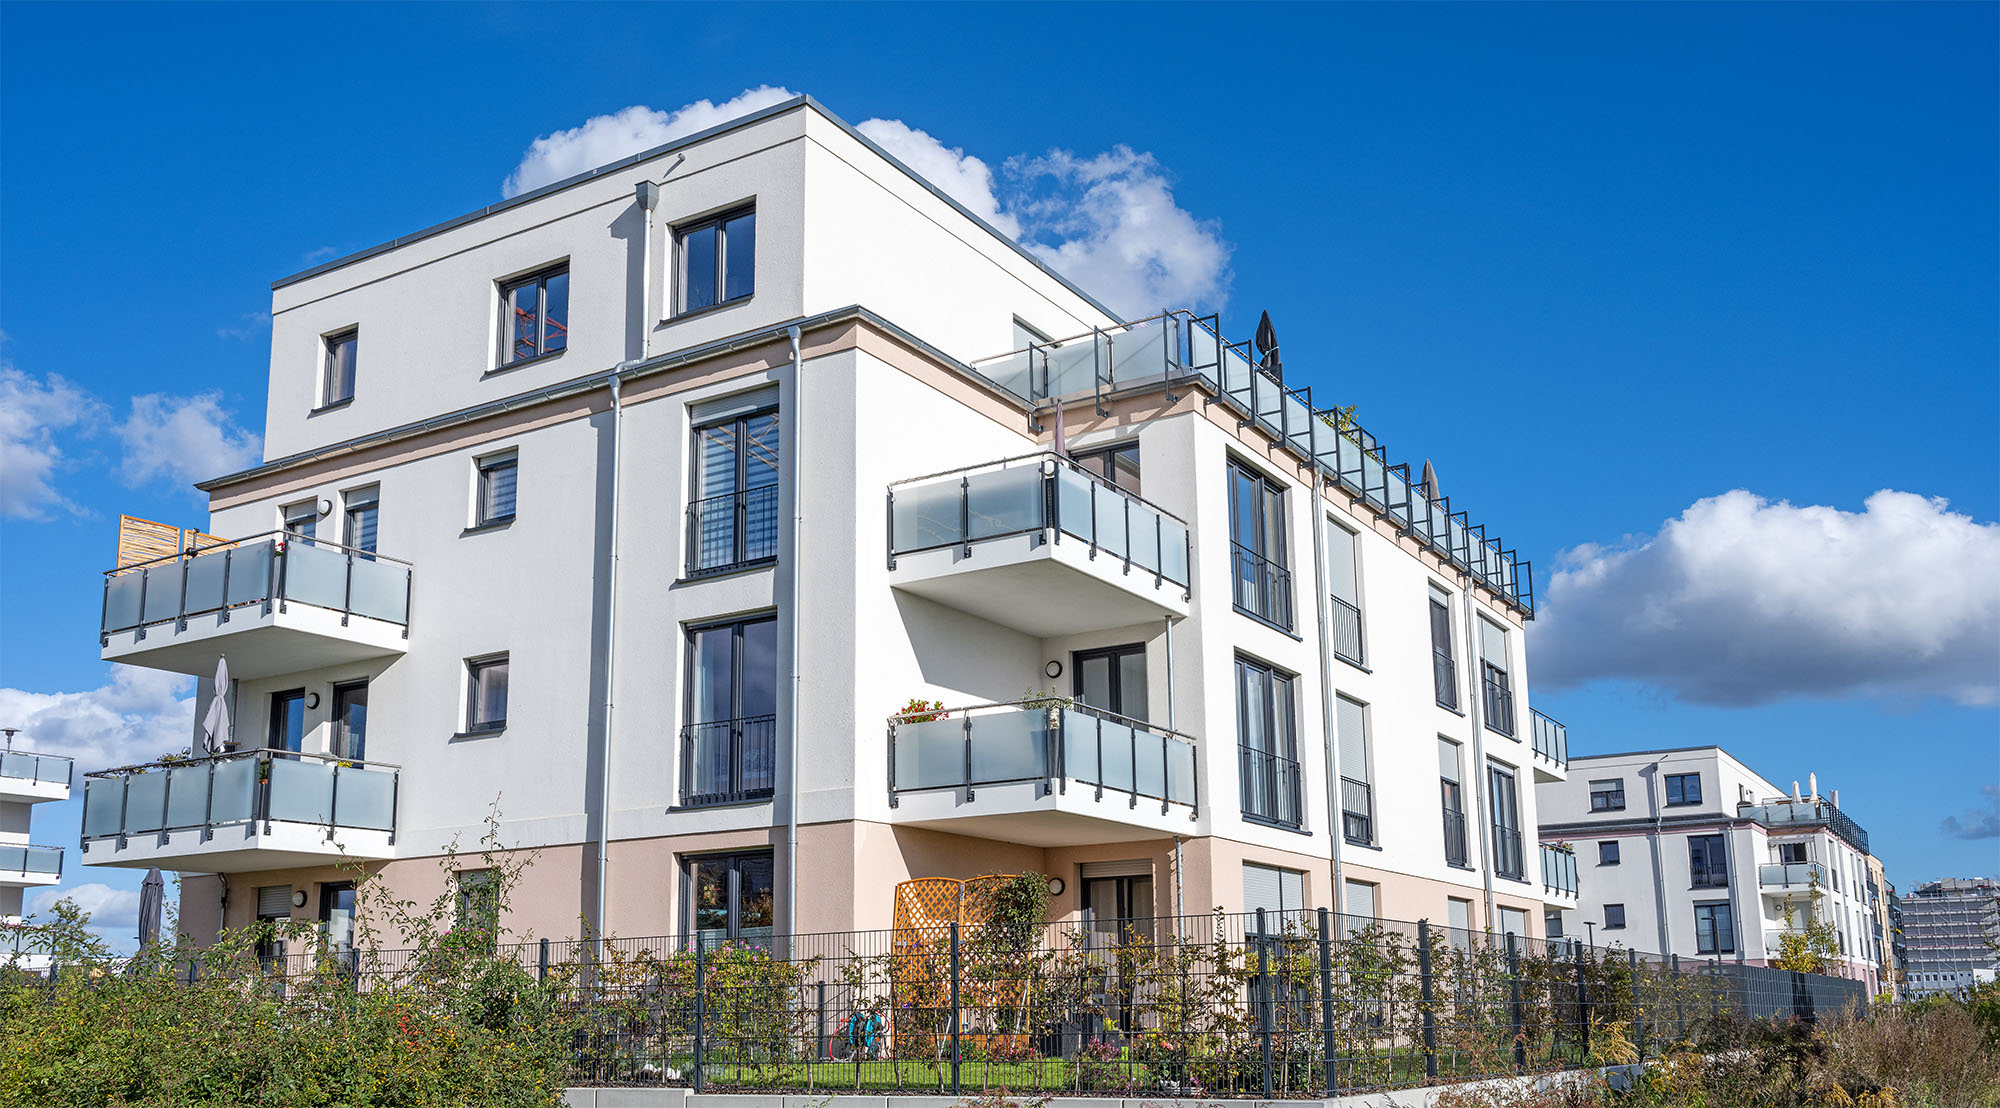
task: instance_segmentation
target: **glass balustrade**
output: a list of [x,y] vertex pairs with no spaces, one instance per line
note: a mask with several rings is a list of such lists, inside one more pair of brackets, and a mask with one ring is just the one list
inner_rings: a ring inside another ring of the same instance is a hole
[[254,605],[303,604],[398,625],[407,625],[413,568],[407,563],[337,544],[278,533],[268,533],[193,553],[174,555],[106,573],[101,630],[106,635]]
[[28,845],[0,845],[0,874],[22,874],[34,878],[49,877],[60,878],[62,871],[63,847]]
[[1816,880],[1824,888],[1827,884],[1827,872],[1823,864],[1812,862],[1802,863],[1772,863],[1759,865],[1759,881],[1761,886],[1774,887],[1809,886]]
[[1531,730],[1532,748],[1535,754],[1548,760],[1559,767],[1567,767],[1567,742],[1565,725],[1547,716],[1539,710],[1531,709]]
[[1198,804],[1193,740],[1142,722],[1061,701],[988,705],[895,717],[890,720],[891,795],[937,789],[966,789],[1039,782],[1052,789],[1079,785],[1192,808]]
[[248,751],[203,758],[115,769],[86,776],[81,838],[85,840],[213,828],[250,823],[291,823],[394,833],[399,767],[307,754],[265,751]]
[[1563,849],[1550,844],[1540,844],[1540,855],[1543,883],[1548,892],[1571,897],[1578,895],[1578,873],[1576,857],[1572,850]]
[[0,753],[0,778],[43,784],[51,783],[69,785],[73,775],[73,760],[67,757],[10,750]]

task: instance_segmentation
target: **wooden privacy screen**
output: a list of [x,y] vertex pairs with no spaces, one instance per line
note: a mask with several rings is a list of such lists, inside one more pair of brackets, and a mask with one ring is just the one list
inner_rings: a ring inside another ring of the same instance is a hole
[[164,558],[229,545],[225,539],[192,529],[186,529],[126,515],[120,515],[116,566],[119,570]]

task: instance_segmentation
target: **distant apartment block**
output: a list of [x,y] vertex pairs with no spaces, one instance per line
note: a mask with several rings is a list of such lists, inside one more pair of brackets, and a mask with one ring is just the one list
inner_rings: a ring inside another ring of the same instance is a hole
[[1905,984],[1912,997],[1941,992],[1959,995],[1968,989],[1994,980],[2000,971],[2000,878],[1947,879],[1919,884],[1900,900],[1904,941],[1906,946]]

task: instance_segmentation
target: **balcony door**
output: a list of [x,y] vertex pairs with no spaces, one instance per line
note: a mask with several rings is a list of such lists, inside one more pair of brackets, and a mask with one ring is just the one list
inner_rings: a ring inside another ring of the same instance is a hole
[[781,470],[781,431],[775,407],[744,413],[696,413],[701,422],[694,429],[693,485],[689,513],[688,575],[693,576],[764,562],[775,558],[777,551],[778,487]]
[[293,689],[272,694],[269,720],[268,749],[297,753],[302,751],[305,726],[305,689]]
[[775,616],[694,627],[688,633],[687,720],[683,736],[682,804],[687,806],[756,800],[772,795],[774,784],[776,698],[778,671]]
[[364,680],[333,686],[333,735],[332,752],[335,757],[357,761],[365,760],[366,754],[366,726],[368,707],[368,682]]
[[1146,670],[1146,652],[1144,644],[1128,644],[1119,646],[1073,653],[1074,695],[1082,705],[1141,721],[1149,719]]

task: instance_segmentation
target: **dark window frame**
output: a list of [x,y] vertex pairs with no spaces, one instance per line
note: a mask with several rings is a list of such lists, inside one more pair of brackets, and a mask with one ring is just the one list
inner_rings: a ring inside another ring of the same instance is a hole
[[[300,687],[291,689],[277,690],[270,693],[267,702],[267,735],[266,750],[302,753],[305,729],[304,720],[306,688]],[[295,702],[299,708],[301,723],[300,748],[295,749],[290,746],[285,735],[280,734],[281,721],[283,717],[278,706]]]
[[[777,674],[772,675],[773,702],[771,714],[744,717],[745,665],[746,658],[745,629],[753,625],[771,623],[774,645],[779,628],[775,610],[759,614],[684,624],[683,707],[683,734],[679,800],[680,807],[703,807],[761,801],[774,796],[776,774],[775,741]],[[731,667],[730,714],[721,720],[691,720],[694,707],[699,658],[696,645],[699,634],[727,629],[731,632]],[[693,793],[693,728],[727,723],[731,728],[731,788],[719,793]],[[743,732],[746,724],[769,722],[771,786],[744,788],[747,745]]]
[[[1288,558],[1289,538],[1287,490],[1283,484],[1233,456],[1227,464],[1229,529],[1231,564],[1232,606],[1237,613],[1293,635],[1296,615]],[[1252,516],[1252,534],[1238,535],[1240,495],[1247,491],[1256,493],[1258,502]],[[1245,604],[1243,564],[1246,560],[1254,562],[1258,580],[1252,588],[1265,611]]]
[[[1736,949],[1733,906],[1727,901],[1699,902],[1693,905],[1696,945],[1697,955],[1734,954]],[[1703,942],[1703,914],[1708,914],[1708,927],[1710,942],[1705,946]]]
[[683,854],[680,858],[681,916],[684,922],[684,932],[691,942],[700,943],[700,930],[697,922],[695,898],[695,866],[705,862],[728,862],[726,886],[727,920],[720,942],[742,942],[742,873],[741,862],[747,859],[762,859],[769,863],[772,884],[773,936],[775,940],[779,884],[775,850],[768,848]]
[[1456,658],[1452,643],[1452,632],[1449,602],[1432,593],[1428,598],[1433,661],[1434,696],[1438,706],[1454,712],[1460,711],[1456,679]]
[[[1498,763],[1488,763],[1487,783],[1493,836],[1493,869],[1496,876],[1525,882],[1525,841],[1520,825],[1521,792],[1518,771]],[[1503,797],[1509,802],[1505,806],[1500,803]],[[1503,820],[1503,816],[1511,818],[1511,823]]]
[[[691,579],[775,564],[778,558],[778,499],[783,483],[783,456],[786,446],[780,404],[774,403],[749,411],[695,423],[690,430],[689,495],[684,576]],[[726,426],[732,428],[734,461],[733,491],[701,496],[703,433]],[[747,486],[750,464],[750,422],[768,417],[775,419],[774,428],[778,437],[777,480],[752,488]],[[710,565],[696,564],[704,551],[702,520],[708,506],[726,497],[730,499],[730,550],[727,560]],[[761,540],[769,545],[770,553],[751,556],[753,549],[750,537],[751,498],[765,495],[770,498],[770,535]]]
[[[1603,926],[1606,930],[1616,930],[1625,929],[1627,925],[1625,907],[1624,903],[1606,903],[1604,906],[1605,918]],[[1613,912],[1616,912],[1616,923],[1613,922]]]
[[[1622,778],[1592,780],[1588,782],[1588,794],[1590,798],[1590,807],[1591,813],[1621,811],[1626,808],[1624,782]],[[1599,790],[1600,785],[1616,786],[1614,790]],[[1608,798],[1604,804],[1599,804],[1600,791]]]
[[1690,876],[1692,888],[1727,888],[1729,884],[1728,841],[1723,833],[1688,836]]
[[[1701,805],[1702,797],[1699,772],[1665,775],[1664,785],[1666,796],[1665,807]],[[1692,796],[1689,796],[1687,786],[1691,779],[1693,785]]]
[[[1598,866],[1616,866],[1622,864],[1622,844],[1615,840],[1600,840],[1598,844]],[[1607,859],[1607,848],[1610,854]]]
[[[1072,693],[1078,704],[1085,704],[1083,684],[1085,662],[1100,659],[1109,660],[1108,683],[1109,691],[1118,704],[1118,709],[1103,709],[1133,720],[1145,722],[1150,720],[1150,704],[1146,703],[1134,705],[1130,703],[1123,685],[1121,659],[1135,656],[1146,659],[1148,649],[1143,641],[1074,651],[1071,655]],[[1142,698],[1150,700],[1150,685],[1142,691]]]
[[500,652],[466,659],[467,689],[464,722],[466,734],[484,734],[502,731],[507,727],[506,704],[502,705],[502,714],[495,720],[479,720],[482,684],[481,679],[483,674],[496,667],[506,667],[508,683],[507,695],[511,700],[511,652]]
[[[548,283],[558,277],[569,277],[571,263],[566,259],[526,274],[497,282],[500,305],[499,343],[495,372],[561,354],[568,349],[573,286],[564,291],[563,319],[555,325],[561,333],[561,345],[551,346]],[[514,356],[516,340],[514,310],[512,306],[514,293],[530,286],[536,287],[535,328],[534,349],[532,353]]]
[[[1246,821],[1293,830],[1304,829],[1304,808],[1301,775],[1298,760],[1296,674],[1240,654],[1234,660],[1233,672],[1235,688],[1239,768],[1259,758],[1267,760],[1269,775],[1259,778],[1258,788],[1269,796],[1253,796],[1250,775],[1244,774],[1238,785],[1242,816]],[[1247,744],[1250,705],[1246,693],[1245,672],[1253,670],[1265,675],[1268,695],[1256,706],[1262,716],[1263,734],[1269,738],[1272,749],[1262,751]],[[1252,799],[1268,801],[1269,814],[1252,811]],[[1289,712],[1279,713],[1280,698],[1289,705]],[[1283,779],[1289,769],[1289,788]],[[1281,684],[1287,693],[1281,698],[1279,692]],[[1291,818],[1286,818],[1287,801]]]
[[[342,544],[355,550],[371,554],[378,552],[381,491],[379,483],[361,486],[341,492],[342,506]],[[367,533],[360,527],[358,518],[363,512],[372,513]]]
[[[358,374],[358,324],[322,336],[323,361],[321,378],[320,401],[315,411],[346,404],[354,399]],[[349,346],[344,393],[336,394],[336,371],[342,345]]]
[[352,704],[352,696],[358,690],[364,694],[363,709],[367,707],[365,696],[370,683],[368,678],[333,683],[331,687],[331,718],[330,737],[332,741],[334,756],[346,760],[365,761],[366,726],[364,710],[360,752],[351,749],[351,739],[345,727],[343,704]]
[[[757,204],[752,201],[719,212],[677,224],[672,229],[674,277],[670,319],[680,319],[747,301],[755,295]],[[690,236],[713,229],[715,235],[714,268],[710,293],[714,298],[710,303],[688,307],[688,292],[693,285],[688,270],[687,242]],[[751,219],[751,269],[749,289],[732,297],[726,295],[729,283],[728,249],[728,225],[746,216]]]
[[[474,527],[494,527],[513,522],[518,514],[518,494],[519,460],[517,451],[507,451],[478,459],[475,463],[476,471],[474,499]],[[494,474],[501,470],[513,470],[514,486],[508,511],[503,515],[486,516],[489,497],[488,489]]]
[[[1103,479],[1107,483],[1134,496],[1140,496],[1143,472],[1139,441],[1135,437],[1096,447],[1072,451],[1068,455],[1070,460],[1088,472]],[[1129,455],[1132,463],[1129,472],[1133,482],[1129,485],[1119,479],[1120,470],[1116,464],[1122,455]]]

